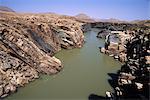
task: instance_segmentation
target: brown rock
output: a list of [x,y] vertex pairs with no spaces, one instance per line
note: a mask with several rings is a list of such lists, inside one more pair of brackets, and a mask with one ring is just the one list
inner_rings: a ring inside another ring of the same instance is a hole
[[[72,48],[78,47],[82,47],[82,46],[84,42],[84,36],[82,31],[81,28],[82,23],[78,22],[74,17],[63,16],[55,14],[26,14],[12,13],[0,12],[0,86],[2,83],[4,87],[1,88],[0,89],[0,98],[2,98],[6,96],[10,93],[16,91],[16,87],[23,86],[31,81],[32,81],[37,78],[39,78],[39,73],[52,74],[58,73],[62,68],[61,61],[53,56],[55,53],[59,51],[63,47],[67,49]],[[3,88],[4,88],[4,94],[3,92]]]
[[150,56],[145,56],[146,62],[146,64],[150,64]]
[[3,94],[3,87],[4,86],[0,85],[0,96],[4,95]]
[[104,47],[101,47],[100,50],[101,53],[105,53],[105,51],[106,51]]

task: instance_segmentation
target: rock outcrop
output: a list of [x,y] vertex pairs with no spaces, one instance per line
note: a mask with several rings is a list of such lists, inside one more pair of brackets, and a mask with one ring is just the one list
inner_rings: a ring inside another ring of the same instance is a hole
[[149,82],[150,77],[149,72],[150,74],[150,65],[149,60],[150,54],[149,49],[150,51],[150,34],[142,33],[141,35],[141,32],[137,32],[137,33],[134,38],[129,41],[126,45],[127,49],[127,53],[126,58],[127,56],[127,60],[125,63],[118,72],[117,77],[116,79],[112,78],[111,83],[116,83],[111,85],[115,86],[114,87],[115,92],[114,95],[116,99],[133,99],[148,100],[149,98],[149,94],[150,80]]
[[97,28],[100,30],[97,35],[98,39],[99,38],[105,39],[105,45],[104,47],[100,47],[100,50],[101,52],[113,57],[116,59],[121,60],[119,61],[123,62],[127,61],[127,57],[126,56],[128,51],[127,50],[126,44],[134,38],[135,38],[135,37],[137,33],[144,34],[149,34],[149,26],[146,26],[141,24],[137,24],[121,23],[104,23],[100,22],[102,23],[94,23],[96,24],[92,23],[90,27]]
[[[118,60],[122,62],[123,62],[120,70],[116,73],[108,73],[108,75],[113,79],[108,79],[108,81],[115,91],[113,92],[106,91],[106,97],[99,96],[94,94],[89,95],[89,100],[99,100],[103,99],[112,100],[125,100],[123,99],[132,100],[130,99],[139,100],[149,100],[149,96],[150,80],[149,82],[150,76],[150,26],[149,21],[150,20],[142,22],[133,24],[125,23],[102,23],[104,22],[94,23],[88,24],[90,27],[99,29],[99,31],[97,37],[105,40],[105,44],[104,47],[100,47],[100,52],[101,52],[113,57]],[[86,30],[86,26],[84,26],[84,30]]]
[[110,34],[109,32],[107,36],[106,34],[105,45],[105,46],[100,49],[101,52],[113,57],[116,59],[120,60],[122,62],[127,61],[126,55],[127,49],[126,51],[126,47],[125,45],[128,40],[131,40],[134,33],[133,32],[129,32],[115,31],[111,31]]
[[150,77],[149,73],[150,73],[150,46],[150,26],[143,24],[130,24],[124,25],[126,24],[103,23],[95,24],[93,22],[94,26],[93,27],[100,29],[100,31],[96,37],[105,39],[105,43],[104,47],[100,47],[101,52],[113,57],[124,63],[120,70],[119,70],[117,74],[111,73],[107,74],[111,76],[112,80],[109,80],[110,85],[114,88],[114,93],[108,92],[107,90],[106,95],[109,100],[115,99],[113,100],[128,99],[133,99],[148,100],[149,98],[149,91],[150,83],[149,81]]
[[61,48],[69,49],[72,48],[82,47],[82,46],[84,42],[84,37],[81,28],[82,23],[78,22],[75,18],[66,16],[63,16],[55,14],[23,14],[8,12],[0,12],[0,98],[1,98],[5,97],[11,93],[15,92],[18,87],[23,86],[27,83],[28,83],[39,77],[39,73],[50,74],[54,74],[59,72],[62,68],[61,61],[58,59],[54,57],[54,54],[61,50]]

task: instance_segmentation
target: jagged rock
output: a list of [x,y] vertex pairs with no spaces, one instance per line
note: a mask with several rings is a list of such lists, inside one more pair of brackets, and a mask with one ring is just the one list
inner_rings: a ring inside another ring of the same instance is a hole
[[135,82],[135,84],[136,84],[138,89],[142,89],[143,88],[143,84]]
[[0,97],[3,98],[4,98],[8,96],[10,94],[4,94]]
[[[146,24],[143,20],[142,24],[136,23],[137,24],[127,23],[112,23],[108,22],[106,23],[102,22],[88,23],[89,27],[98,29],[99,31],[97,35],[98,38],[105,38],[105,43],[104,47],[99,48],[101,53],[104,53],[122,62],[123,65],[120,70],[118,70],[116,77],[112,77],[112,79],[110,82],[112,86],[117,88],[114,88],[115,92],[114,95],[115,97],[108,99],[114,99],[112,100],[121,99],[139,99],[148,100],[149,98],[149,88],[150,84],[149,80],[150,74],[149,76],[150,70],[150,66],[149,68],[150,62],[149,56],[150,54],[150,25]],[[84,26],[84,30],[88,30],[86,26],[85,24]],[[110,98],[110,92],[107,92],[107,94]],[[145,22],[149,22],[149,19],[148,21]]]
[[4,86],[0,85],[0,96],[3,95],[3,87]]
[[10,12],[0,12],[0,87],[2,83],[2,87],[0,90],[0,98],[6,97],[8,95],[13,92],[15,92],[17,87],[23,86],[31,81],[36,80],[34,79],[39,78],[39,73],[50,74],[55,74],[59,72],[63,67],[60,60],[54,57],[54,54],[61,50],[61,48],[65,48],[68,49],[77,47],[78,48],[82,47],[84,42],[84,36],[81,27],[84,24],[76,20],[76,18],[67,16],[63,16],[55,14],[22,14]]
[[119,61],[123,62],[126,61],[127,61],[126,54],[121,52],[119,55]]
[[150,56],[145,56],[146,62],[146,64],[150,64]]
[[111,92],[107,91],[106,92],[106,97],[111,98],[112,98],[112,96]]
[[145,31],[136,31],[136,34],[132,35],[131,38],[129,38],[128,42],[122,42],[125,46],[126,50],[121,50],[121,53],[120,60],[123,61],[125,60],[121,60],[125,57],[126,60],[125,65],[122,66],[121,69],[118,74],[117,82],[117,86],[120,87],[123,93],[123,96],[119,96],[118,94],[119,93],[115,92],[119,99],[129,98],[138,99],[142,97],[142,98],[147,99],[149,98],[149,94],[147,93],[149,90],[149,75],[150,70],[149,69],[149,58],[146,57],[149,57],[149,52],[148,52],[150,48],[149,49],[148,42],[149,40],[144,38],[149,38],[149,34],[145,33],[143,32]]
[[20,60],[16,59],[13,57],[7,55],[6,52],[0,51],[0,66],[2,70],[6,70],[11,68],[15,68],[14,69],[18,67],[20,62],[18,61]]
[[118,96],[122,96],[123,94],[119,87],[116,87],[115,89],[117,97]]
[[101,30],[101,31],[97,33],[97,37],[100,38],[104,38],[111,32],[107,30]]
[[119,59],[118,55],[116,55],[115,54],[114,59]]
[[129,84],[133,83],[130,81],[132,80],[121,79],[120,78],[119,83],[120,85]]
[[9,84],[4,87],[4,91],[7,95],[9,92],[15,92],[16,91],[16,87],[14,85],[10,84]]
[[132,76],[132,74],[130,74],[122,72],[121,74],[121,78],[129,80],[132,80],[136,78],[135,76]]
[[100,50],[101,53],[105,53],[105,51],[106,51],[104,47],[101,47]]

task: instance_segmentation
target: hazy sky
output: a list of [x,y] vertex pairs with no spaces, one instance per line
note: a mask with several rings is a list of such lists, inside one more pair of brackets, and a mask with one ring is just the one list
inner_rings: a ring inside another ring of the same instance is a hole
[[103,19],[108,18],[115,18],[125,20],[145,19],[150,19],[150,0],[0,0],[0,5],[9,7],[18,12],[53,12],[61,14],[71,15],[75,15],[79,13],[84,13],[92,17],[97,18]]

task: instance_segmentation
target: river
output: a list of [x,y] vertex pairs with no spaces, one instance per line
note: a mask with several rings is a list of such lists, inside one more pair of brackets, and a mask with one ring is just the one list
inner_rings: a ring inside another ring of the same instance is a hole
[[88,100],[88,96],[92,93],[103,96],[105,96],[105,91],[112,91],[112,89],[108,82],[109,77],[107,73],[113,73],[120,69],[121,64],[119,62],[108,56],[99,52],[99,47],[104,45],[104,41],[96,38],[96,30],[93,30],[86,33],[85,32],[85,37],[86,41],[83,47],[79,49],[66,50],[62,50],[58,53],[55,56],[61,60],[64,67],[64,69],[59,73],[55,75],[50,76],[46,75],[41,75],[41,78],[34,81],[24,87],[18,89],[18,92],[15,93],[6,98],[6,100],[58,100],[67,100],[65,99],[72,100]]

